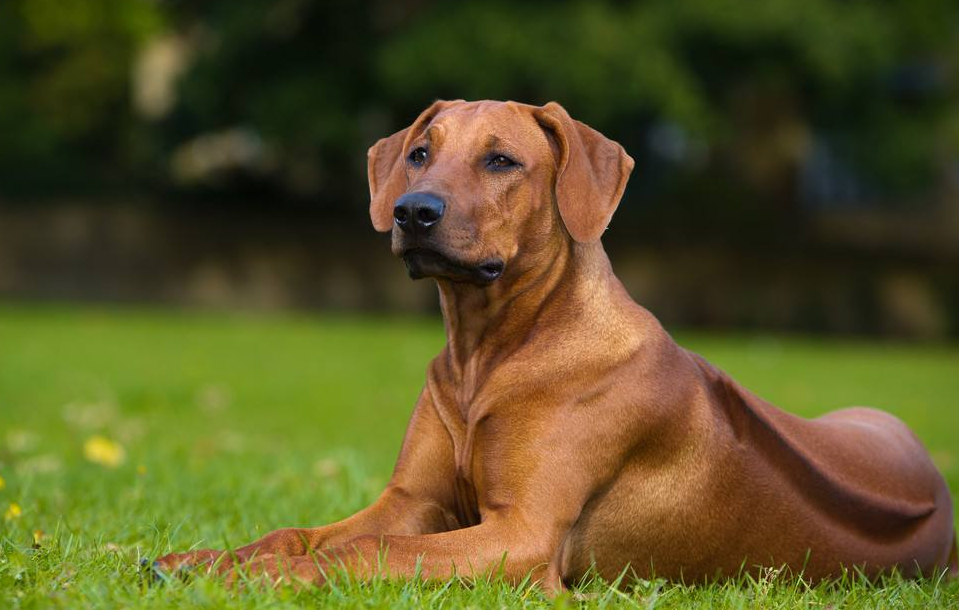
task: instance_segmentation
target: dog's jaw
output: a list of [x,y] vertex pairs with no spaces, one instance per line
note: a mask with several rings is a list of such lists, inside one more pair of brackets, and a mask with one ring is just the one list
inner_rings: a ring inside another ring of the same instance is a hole
[[404,250],[400,255],[405,263],[410,277],[415,280],[427,277],[431,277],[459,282],[465,282],[485,286],[492,283],[501,277],[505,268],[504,262],[497,258],[487,260],[477,263],[469,263],[458,261],[436,250],[418,247]]

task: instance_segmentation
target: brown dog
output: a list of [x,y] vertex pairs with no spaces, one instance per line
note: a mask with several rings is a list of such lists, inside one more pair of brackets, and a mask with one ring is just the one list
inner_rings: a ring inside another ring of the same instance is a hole
[[206,551],[163,557],[160,569],[213,562],[225,572],[237,561],[275,578],[290,577],[318,583],[332,561],[361,576],[376,573],[433,578],[481,574],[501,568],[513,580],[531,574],[553,591],[579,578],[593,565],[609,580],[629,567],[638,575],[702,580],[763,566],[785,566],[812,579],[834,576],[855,565],[871,576],[896,568],[910,576],[957,568],[952,506],[948,488],[919,441],[900,420],[867,407],[840,410],[810,421],[785,413],[750,393],[700,357],[677,346],[652,315],[633,301],[613,273],[599,240],[621,197],[634,162],[619,145],[572,118],[555,102],[540,108],[511,102],[438,102],[430,106],[410,127],[378,142],[369,152],[370,214],[377,231],[392,231],[392,252],[405,260],[411,276],[436,278],[449,343],[431,363],[390,483],[375,504],[338,523],[317,528],[278,530],[228,556]]

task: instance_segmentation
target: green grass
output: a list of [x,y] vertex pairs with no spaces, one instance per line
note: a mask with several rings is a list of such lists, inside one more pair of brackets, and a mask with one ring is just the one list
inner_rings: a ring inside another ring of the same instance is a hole
[[[6,483],[0,494],[0,514],[16,502],[23,514],[0,522],[0,608],[226,607],[231,608],[346,607],[722,607],[814,608],[959,607],[959,582],[888,580],[875,586],[856,579],[813,587],[782,578],[748,579],[698,587],[643,580],[620,591],[594,579],[558,600],[547,600],[536,587],[512,587],[496,579],[476,584],[344,581],[320,590],[232,591],[208,578],[147,588],[136,575],[138,559],[190,547],[238,545],[280,526],[321,524],[348,515],[373,499],[387,479],[427,363],[444,341],[439,320],[338,317],[284,317],[9,305],[0,308],[0,475]],[[954,491],[959,491],[959,351],[957,347],[680,333],[679,342],[703,354],[763,397],[807,417],[838,406],[868,404],[888,409],[909,423],[927,444]],[[126,458],[114,468],[84,458],[84,443],[96,434],[121,444]],[[33,549],[36,530],[44,532]]]

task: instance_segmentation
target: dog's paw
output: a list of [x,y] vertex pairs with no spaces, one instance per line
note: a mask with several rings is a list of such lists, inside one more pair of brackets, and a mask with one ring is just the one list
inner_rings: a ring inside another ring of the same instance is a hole
[[193,574],[207,574],[214,570],[222,571],[229,568],[229,556],[223,552],[211,550],[204,550],[185,553],[172,553],[153,561],[147,559],[141,560],[140,571],[144,578],[153,583],[165,582],[173,579],[186,580]]
[[160,566],[159,562],[145,558],[144,558],[139,562],[138,572],[141,578],[148,584],[152,585],[162,582],[166,576]]

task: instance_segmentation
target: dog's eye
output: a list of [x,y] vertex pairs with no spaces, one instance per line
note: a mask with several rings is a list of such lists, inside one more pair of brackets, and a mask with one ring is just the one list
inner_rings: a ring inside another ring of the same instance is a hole
[[506,169],[516,166],[518,164],[507,156],[498,153],[490,158],[487,163],[487,167],[497,170]]
[[426,149],[422,147],[418,147],[412,151],[409,155],[409,160],[413,165],[418,166],[422,166],[425,162],[427,158],[427,153]]

